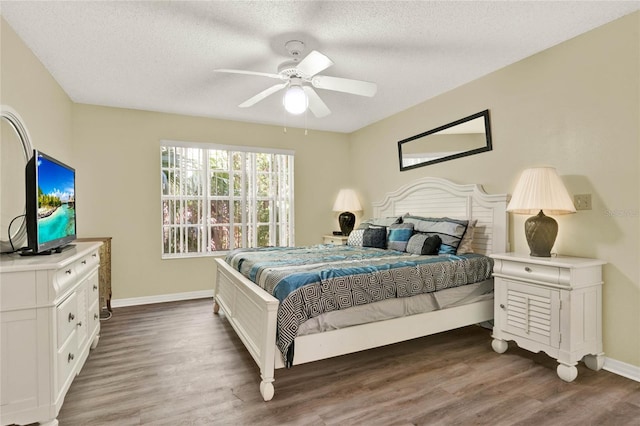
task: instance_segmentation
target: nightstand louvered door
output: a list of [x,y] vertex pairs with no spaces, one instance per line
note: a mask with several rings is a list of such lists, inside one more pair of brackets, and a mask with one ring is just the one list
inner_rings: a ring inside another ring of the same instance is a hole
[[500,321],[505,331],[532,341],[556,348],[559,347],[560,339],[559,326],[560,296],[559,291],[519,283],[503,279],[499,284],[505,287],[502,291],[495,292],[500,296],[498,313],[503,317]]

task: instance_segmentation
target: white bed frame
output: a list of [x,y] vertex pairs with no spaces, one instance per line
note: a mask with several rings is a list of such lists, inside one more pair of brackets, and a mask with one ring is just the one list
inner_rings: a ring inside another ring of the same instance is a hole
[[[373,204],[373,217],[398,216],[408,213],[419,216],[464,218],[477,220],[473,243],[474,252],[487,254],[507,251],[508,217],[506,211],[508,195],[489,195],[477,184],[459,185],[440,178],[424,178],[388,194],[383,201]],[[486,321],[493,318],[493,300],[485,300],[476,303],[405,317],[354,326],[342,329],[297,337],[295,341],[295,365],[404,341]],[[216,278],[214,285],[214,313],[221,309],[259,367],[261,375],[260,392],[266,402],[274,397],[274,369],[285,367],[282,357],[276,346],[276,323],[279,301],[233,269],[222,259],[218,258]]]

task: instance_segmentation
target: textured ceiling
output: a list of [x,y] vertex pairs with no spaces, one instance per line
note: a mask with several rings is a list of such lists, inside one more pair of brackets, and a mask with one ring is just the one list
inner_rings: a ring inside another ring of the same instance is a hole
[[[31,49],[74,102],[298,127],[343,132],[351,132],[580,34],[639,9],[638,1],[480,1],[470,2],[448,1],[256,1],[105,1],[60,2],[0,1],[0,13]],[[378,91],[375,97],[369,98],[322,90],[317,91],[333,113],[323,118],[285,115],[279,93],[249,108],[237,108],[239,104],[278,81],[262,77],[214,73],[215,68],[230,68],[275,73],[278,65],[288,58],[284,43],[292,38],[306,43],[306,53],[315,49],[330,57],[335,64],[321,74],[377,82]]]

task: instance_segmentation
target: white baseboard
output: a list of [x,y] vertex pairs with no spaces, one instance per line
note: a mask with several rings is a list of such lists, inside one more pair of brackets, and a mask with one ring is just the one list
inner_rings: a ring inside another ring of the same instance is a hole
[[206,298],[213,298],[213,290],[202,290],[204,291],[199,291],[180,293],[167,294],[133,298],[119,299],[112,299],[111,306],[114,308],[130,306],[151,304],[168,302]]
[[625,363],[611,358],[605,357],[603,369],[618,375],[631,379],[635,381],[640,382],[640,367]]
[[[121,299],[112,299],[111,306],[115,308],[121,307],[160,303],[213,297],[213,290],[199,291],[158,295],[144,297]],[[618,375],[640,382],[640,367],[625,363],[611,358],[605,357],[603,369]]]

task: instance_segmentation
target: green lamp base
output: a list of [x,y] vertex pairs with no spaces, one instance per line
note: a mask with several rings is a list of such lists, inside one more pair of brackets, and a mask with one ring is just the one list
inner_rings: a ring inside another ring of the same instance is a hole
[[529,218],[525,222],[525,233],[531,256],[540,257],[551,257],[551,250],[555,242],[558,231],[558,224],[554,219],[545,215],[541,209],[538,214]]

